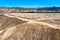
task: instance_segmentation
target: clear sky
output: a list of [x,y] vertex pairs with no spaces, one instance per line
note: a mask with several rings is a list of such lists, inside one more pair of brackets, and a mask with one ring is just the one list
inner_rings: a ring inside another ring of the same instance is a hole
[[12,6],[19,7],[40,7],[53,6],[60,6],[60,0],[0,0],[0,6],[5,6],[12,7],[10,6],[14,7]]

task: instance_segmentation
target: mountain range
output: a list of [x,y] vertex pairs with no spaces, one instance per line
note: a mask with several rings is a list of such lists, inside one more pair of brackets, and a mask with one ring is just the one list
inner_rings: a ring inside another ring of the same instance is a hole
[[0,7],[0,13],[14,13],[27,12],[60,12],[60,7],[56,7],[55,6],[51,7],[43,7],[33,8],[29,8],[17,7]]

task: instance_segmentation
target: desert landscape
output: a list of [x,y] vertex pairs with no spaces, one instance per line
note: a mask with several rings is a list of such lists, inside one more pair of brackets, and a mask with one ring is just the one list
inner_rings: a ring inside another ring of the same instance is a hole
[[8,13],[4,14],[1,14],[0,17],[0,40],[60,40],[60,13]]
[[60,0],[0,0],[0,40],[60,40]]

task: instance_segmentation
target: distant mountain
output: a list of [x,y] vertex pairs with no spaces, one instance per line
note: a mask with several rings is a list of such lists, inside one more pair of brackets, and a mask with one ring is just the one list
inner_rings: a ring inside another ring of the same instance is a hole
[[20,12],[18,13],[23,12],[60,12],[60,7],[54,7],[56,6],[52,7],[46,7],[40,8],[42,7],[38,8],[29,8],[17,7],[0,7],[0,13],[6,13],[7,12],[12,13],[16,13]]

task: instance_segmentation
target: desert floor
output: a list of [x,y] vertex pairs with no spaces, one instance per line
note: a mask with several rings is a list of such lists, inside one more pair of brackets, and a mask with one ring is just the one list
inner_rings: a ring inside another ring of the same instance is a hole
[[8,13],[0,15],[0,40],[60,40],[60,13]]

